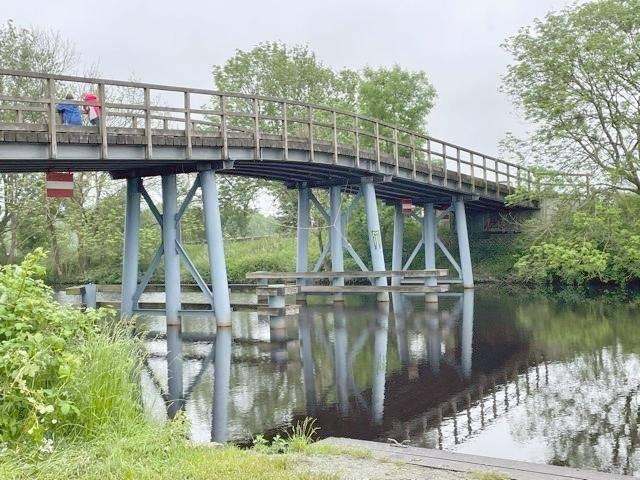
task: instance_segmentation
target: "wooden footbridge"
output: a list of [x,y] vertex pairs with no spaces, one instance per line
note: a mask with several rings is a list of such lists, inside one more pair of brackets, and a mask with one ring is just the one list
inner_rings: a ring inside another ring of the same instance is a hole
[[[355,113],[284,99],[200,89],[16,71],[0,69],[0,172],[107,171],[116,179],[127,179],[127,198],[123,257],[122,314],[126,316],[138,310],[140,297],[162,260],[164,265],[167,323],[178,324],[181,310],[180,262],[183,262],[210,303],[220,326],[229,325],[231,314],[216,179],[217,174],[269,179],[298,190],[297,285],[308,293],[333,293],[339,301],[343,293],[375,292],[381,302],[388,299],[388,291],[408,291],[402,282],[420,249],[425,251],[422,291],[431,301],[440,289],[435,248],[441,248],[466,289],[474,287],[466,217],[505,209],[505,197],[518,189],[530,190],[535,182],[530,170],[482,153]],[[201,188],[207,245],[212,278],[206,281],[193,264],[177,235],[180,221],[197,190]],[[162,241],[142,277],[139,273],[138,247],[141,200],[145,201],[162,229]],[[372,265],[366,265],[348,242],[345,226],[355,205],[364,201]],[[403,258],[403,199],[423,208],[423,236],[408,258]],[[99,126],[59,125],[55,106],[61,103],[101,107]],[[331,239],[311,269],[308,250],[311,206],[325,218]],[[389,270],[384,255],[376,199],[395,205],[392,259]],[[437,222],[443,215],[454,215],[460,256],[456,260],[437,236]],[[352,257],[374,286],[356,289],[345,286],[344,251]],[[317,272],[327,257],[331,258],[331,288],[310,285],[309,271]],[[162,213],[145,188],[144,179],[153,176],[162,177]],[[197,172],[196,180],[179,206],[176,175]],[[63,100],[67,92],[91,91],[97,94],[98,102]],[[329,209],[325,209],[312,190],[329,189]]]

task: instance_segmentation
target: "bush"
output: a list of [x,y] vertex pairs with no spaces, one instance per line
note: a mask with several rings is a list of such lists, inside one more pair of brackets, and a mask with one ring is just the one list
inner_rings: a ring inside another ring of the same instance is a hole
[[526,229],[529,239],[534,244],[519,258],[515,266],[516,273],[522,280],[540,282],[559,282],[571,284],[583,284],[593,281],[623,284],[640,279],[640,223],[636,220],[640,214],[640,197],[624,195],[611,198],[593,198],[581,205],[574,205],[568,202],[552,215],[550,219],[540,219],[531,221]]
[[[52,290],[42,280],[46,270],[42,264],[45,257],[43,250],[36,250],[33,254],[29,254],[21,264],[0,267],[0,442],[42,442],[65,430],[83,428],[88,418],[94,423],[98,410],[86,411],[87,405],[81,405],[80,398],[85,402],[88,391],[82,385],[88,381],[87,373],[96,365],[91,355],[96,352],[96,342],[102,334],[96,330],[96,325],[108,315],[105,311],[88,310],[85,314],[76,308],[61,306],[53,300]],[[94,399],[106,396],[104,391],[95,392]],[[111,359],[105,358],[105,364],[110,366]]]

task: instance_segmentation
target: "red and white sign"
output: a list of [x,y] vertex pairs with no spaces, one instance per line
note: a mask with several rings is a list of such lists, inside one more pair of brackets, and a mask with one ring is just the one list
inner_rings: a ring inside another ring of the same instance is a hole
[[414,208],[413,204],[411,199],[402,199],[402,212],[404,215],[408,215],[412,213]]
[[49,198],[69,198],[73,197],[73,190],[74,186],[73,181],[73,173],[51,172],[46,172],[46,196]]

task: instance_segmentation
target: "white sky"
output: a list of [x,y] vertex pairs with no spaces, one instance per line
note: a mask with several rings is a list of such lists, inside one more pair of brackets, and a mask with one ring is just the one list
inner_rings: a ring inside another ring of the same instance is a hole
[[0,0],[0,22],[12,19],[18,23],[57,30],[76,44],[84,64],[98,63],[102,77],[127,80],[133,75],[139,81],[205,88],[212,88],[211,66],[222,63],[238,49],[248,49],[262,41],[277,40],[308,44],[323,62],[335,68],[389,65],[397,63],[406,68],[425,70],[439,94],[429,121],[429,132],[434,136],[490,154],[498,153],[498,144],[508,130],[519,134],[526,128],[506,96],[497,90],[510,58],[499,45],[503,40],[534,19],[572,3],[568,0],[401,0],[391,1],[369,0],[235,0],[231,1],[181,0],[98,0]]

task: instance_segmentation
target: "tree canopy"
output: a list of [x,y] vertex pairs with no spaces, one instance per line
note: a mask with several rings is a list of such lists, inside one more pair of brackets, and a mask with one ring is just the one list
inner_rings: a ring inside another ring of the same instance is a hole
[[525,28],[506,42],[505,47],[514,57],[504,81],[504,87],[513,97],[536,128],[529,146],[537,164],[543,161],[563,171],[586,171],[595,175],[601,183],[614,188],[640,193],[640,0],[596,0],[553,13]]

